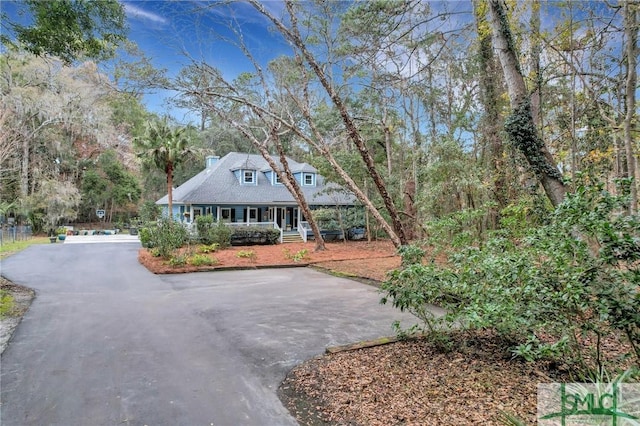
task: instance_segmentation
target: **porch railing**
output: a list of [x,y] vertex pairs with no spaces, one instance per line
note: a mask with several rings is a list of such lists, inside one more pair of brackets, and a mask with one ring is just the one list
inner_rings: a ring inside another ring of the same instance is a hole
[[308,239],[308,235],[311,230],[309,223],[306,221],[301,221],[300,223],[299,221],[298,231],[303,241],[306,243]]

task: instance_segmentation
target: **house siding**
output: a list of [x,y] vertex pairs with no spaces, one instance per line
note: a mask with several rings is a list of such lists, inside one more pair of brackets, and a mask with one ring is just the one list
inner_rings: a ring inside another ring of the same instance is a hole
[[[193,212],[192,208],[202,208],[202,214],[211,214],[215,219],[219,216],[221,208],[229,208],[233,211],[231,215],[234,222],[246,222],[246,208],[258,208],[257,221],[269,221],[269,209],[298,208],[295,199],[283,184],[275,184],[275,173],[261,156],[253,154],[229,153],[187,181],[173,191],[174,203],[173,217],[183,221],[193,222],[193,213],[187,217],[183,216],[185,211]],[[313,167],[305,163],[299,163],[289,160],[295,179],[301,184],[301,189],[311,208],[322,206],[353,206],[356,198],[335,184],[327,184],[322,176],[318,175]],[[254,184],[243,184],[244,171],[255,171]],[[163,207],[166,213],[167,195],[156,202]],[[304,175],[312,175],[312,185],[304,185]],[[326,191],[331,188],[337,188],[338,192]],[[289,214],[286,220],[287,224],[291,224]],[[274,160],[279,164],[279,159]],[[283,222],[281,217],[278,221]]]

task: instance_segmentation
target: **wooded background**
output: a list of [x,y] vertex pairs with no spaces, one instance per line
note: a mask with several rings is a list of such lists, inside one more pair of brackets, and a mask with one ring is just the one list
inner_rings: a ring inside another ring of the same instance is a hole
[[[153,66],[149,58],[126,38],[101,37],[118,45],[107,60],[86,46],[75,53],[27,42],[14,27],[15,39],[2,38],[6,46],[0,58],[1,122],[0,145],[0,214],[41,229],[72,221],[93,221],[97,207],[107,210],[107,220],[126,222],[167,192],[166,173],[145,155],[150,127],[163,125],[187,139],[190,156],[180,157],[171,171],[175,187],[202,169],[205,155],[224,155],[231,151],[286,155],[316,166],[321,174],[353,191],[367,210],[374,230],[399,245],[434,234],[440,225],[462,242],[482,241],[490,230],[505,228],[515,232],[543,222],[546,214],[581,182],[601,183],[614,193],[616,179],[637,177],[637,66],[638,2],[566,2],[477,0],[472,2],[434,3],[425,1],[287,2],[278,16],[254,0],[248,3],[268,21],[274,33],[290,44],[290,53],[261,64],[252,46],[245,43],[242,22],[220,12],[220,22],[197,30],[211,34],[208,42],[232,43],[255,68],[236,76],[228,77],[212,63],[195,58],[175,76]],[[195,124],[185,125],[145,108],[142,95],[160,89],[175,89],[174,106],[190,110]],[[117,8],[94,19],[99,28],[109,28],[105,16],[124,18]],[[630,181],[630,213],[637,212],[637,182]],[[231,10],[235,4],[212,3],[207,7]],[[187,18],[199,23],[196,14],[211,12],[204,6]],[[38,2],[26,2],[37,17]]]

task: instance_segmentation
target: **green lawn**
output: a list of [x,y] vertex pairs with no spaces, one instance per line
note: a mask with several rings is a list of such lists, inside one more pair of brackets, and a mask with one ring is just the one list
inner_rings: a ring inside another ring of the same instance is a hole
[[34,237],[28,240],[9,242],[4,242],[0,247],[0,260],[6,257],[22,250],[32,245],[37,244],[50,243],[49,238],[47,237]]

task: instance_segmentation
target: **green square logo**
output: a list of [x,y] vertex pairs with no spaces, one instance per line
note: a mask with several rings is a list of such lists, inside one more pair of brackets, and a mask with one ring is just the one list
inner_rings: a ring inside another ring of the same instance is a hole
[[539,384],[537,405],[538,417],[538,426],[585,426],[589,425],[608,426],[640,426],[640,384],[613,383],[563,383]]

